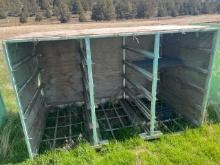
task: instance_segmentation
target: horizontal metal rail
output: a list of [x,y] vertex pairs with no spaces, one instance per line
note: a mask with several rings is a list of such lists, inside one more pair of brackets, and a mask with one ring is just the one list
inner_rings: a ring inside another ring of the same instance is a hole
[[141,100],[134,96],[133,96],[131,91],[127,88],[125,88],[125,91],[130,98],[134,101],[136,105],[149,120],[151,117],[150,111],[149,108],[146,107]]
[[21,66],[28,61],[34,57],[38,56],[35,54],[31,56],[27,56],[25,57],[20,61],[12,66],[12,71],[15,71]]
[[140,73],[144,75],[146,79],[147,78],[150,82],[151,81],[153,80],[153,76],[152,73],[149,72],[133,64],[129,62],[125,62],[126,65],[131,68]]
[[204,89],[201,87],[200,87],[197,85],[191,82],[182,80],[182,79],[177,76],[170,76],[168,77],[174,78],[178,81],[184,86],[187,86],[196,90],[203,94],[205,93],[205,89]]
[[43,88],[43,84],[41,84],[37,89],[35,93],[27,107],[24,112],[24,116],[26,120],[27,119],[27,115],[28,113],[36,102],[37,99],[39,95],[42,88]]
[[54,138],[46,139],[42,140],[42,142],[47,142],[52,141],[56,140],[54,141],[59,140],[61,140],[71,138],[76,138],[80,136],[78,135],[72,135],[74,136],[62,137],[56,138],[58,137]]
[[150,102],[152,99],[152,94],[144,87],[140,84],[138,84],[138,83],[133,81],[129,79],[125,76],[125,78],[127,81],[128,82],[141,92],[145,95],[145,96]]
[[[82,125],[83,123],[84,122],[81,122],[77,123],[70,124],[58,126],[57,127],[58,128],[63,128],[67,127],[72,126]],[[50,127],[46,127],[45,130],[51,129],[55,129],[56,127]],[[68,117],[69,117],[69,116],[68,115]],[[55,118],[56,118],[56,117],[55,116]],[[59,118],[60,120],[60,117]]]
[[154,54],[155,53],[151,52],[141,49],[135,48],[131,48],[127,46],[122,46],[122,48],[128,50],[132,52],[136,52],[135,53],[143,55],[150,59],[154,59]]
[[26,86],[35,78],[36,78],[36,77],[41,71],[41,69],[36,69],[36,71],[28,78],[18,90],[19,95],[21,92],[22,91],[23,91]]
[[194,70],[196,72],[204,74],[208,74],[210,72],[206,69],[205,69],[198,67],[188,65],[184,64],[182,67],[192,70]]
[[205,93],[205,89],[202,88],[197,85],[190,82],[186,82],[186,86],[187,85],[192,88],[196,89],[198,91],[203,94]]

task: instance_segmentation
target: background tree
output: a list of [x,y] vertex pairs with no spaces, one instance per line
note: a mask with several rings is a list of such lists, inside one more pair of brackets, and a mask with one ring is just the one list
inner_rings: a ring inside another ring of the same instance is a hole
[[135,17],[140,18],[144,18],[146,14],[147,10],[147,7],[146,0],[140,0],[137,5],[137,16]]
[[114,4],[113,6],[113,1],[111,0],[102,0],[104,1],[104,5],[103,12],[105,21],[106,20],[112,20],[116,18],[115,9]]
[[68,5],[64,3],[61,3],[59,7],[58,8],[58,19],[59,19],[61,23],[65,23],[69,22],[70,16],[70,11]]
[[45,12],[45,14],[44,14],[46,18],[51,18],[53,14],[52,10],[51,9],[47,9]]
[[86,16],[84,12],[81,12],[79,15],[79,22],[86,22],[87,20]]
[[92,2],[91,0],[81,0],[81,3],[84,11],[88,11],[91,10]]
[[82,5],[81,0],[74,0],[72,6],[72,13],[75,14],[79,14],[85,11],[84,10],[84,9]]
[[29,15],[33,16],[34,15],[35,15],[38,10],[39,7],[36,0],[30,0],[26,1],[28,3],[26,4],[28,9]]
[[130,19],[134,17],[133,14],[133,8],[132,3],[128,0],[120,0],[116,2],[115,7],[116,5],[115,9],[116,11],[117,19]]
[[43,20],[43,16],[41,12],[37,12],[35,17],[35,21],[39,22]]
[[4,9],[0,8],[0,19],[4,19],[8,16],[7,15]]
[[28,12],[26,7],[24,7],[23,6],[22,11],[20,15],[20,22],[22,23],[26,23],[28,20]]
[[104,6],[105,6],[103,1],[101,0],[97,0],[97,1],[93,6],[92,10],[92,14],[91,19],[97,21],[104,20],[105,19],[103,9],[104,11]]
[[50,1],[48,0],[41,0],[40,5],[41,5],[41,9],[46,10],[50,8]]

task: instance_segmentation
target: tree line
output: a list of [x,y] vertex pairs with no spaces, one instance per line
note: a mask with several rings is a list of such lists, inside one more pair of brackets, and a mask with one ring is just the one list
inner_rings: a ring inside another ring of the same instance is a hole
[[20,22],[24,23],[28,21],[28,17],[35,17],[35,21],[40,21],[44,18],[50,18],[55,15],[61,23],[65,23],[69,21],[71,16],[75,14],[79,15],[79,21],[83,22],[90,20],[99,21],[106,20],[123,19],[144,18],[161,17],[170,16],[174,17],[184,15],[196,15],[203,14],[220,13],[220,0],[0,0],[0,19],[4,19],[8,16],[12,16],[19,17]]

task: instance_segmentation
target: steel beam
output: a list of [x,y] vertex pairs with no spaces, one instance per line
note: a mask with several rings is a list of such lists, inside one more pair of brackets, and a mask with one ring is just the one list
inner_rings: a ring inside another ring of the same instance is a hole
[[97,129],[98,127],[97,122],[95,110],[94,92],[94,90],[93,76],[92,63],[91,50],[90,39],[88,38],[85,39],[86,53],[86,59],[88,76],[89,86],[89,91],[90,103],[91,119],[92,123],[93,137],[93,143],[94,145],[98,145],[99,139],[98,140]]
[[150,81],[154,80],[153,79],[153,75],[149,72],[143,69],[142,68],[135,65],[129,62],[125,62],[127,66],[136,71],[139,73],[140,73],[146,77],[144,78],[146,78]]
[[151,109],[151,115],[150,124],[151,122],[150,127],[150,136],[154,136],[155,132],[155,126],[156,116],[155,112],[156,106],[156,102],[157,98],[156,100],[157,89],[158,73],[158,62],[160,50],[160,33],[158,33],[155,35],[154,52],[153,69],[153,73],[152,88],[152,92]]
[[[127,98],[126,97],[126,94],[124,90],[126,85],[126,81],[124,75],[125,77],[126,71],[126,67],[125,63],[126,59],[126,53],[125,49],[121,50],[124,52],[122,52],[123,56],[123,72],[122,70],[123,74],[123,99]],[[125,46],[126,42],[126,38],[124,37],[123,36],[122,42],[122,46]]]
[[1,95],[1,92],[0,95],[0,128],[4,122],[5,116],[5,105],[3,101],[3,99]]
[[12,82],[13,87],[16,95],[16,99],[19,110],[19,114],[21,119],[21,122],[25,138],[25,139],[27,146],[28,152],[31,158],[33,158],[34,154],[32,151],[31,146],[29,139],[29,138],[28,134],[27,129],[24,118],[22,111],[24,112],[24,110],[21,104],[19,95],[18,94],[18,89],[16,84],[16,80],[15,79],[13,70],[10,58],[9,59],[9,54],[7,46],[5,42],[4,41],[3,46],[5,52],[8,68],[10,69],[9,74],[10,72],[10,78]]

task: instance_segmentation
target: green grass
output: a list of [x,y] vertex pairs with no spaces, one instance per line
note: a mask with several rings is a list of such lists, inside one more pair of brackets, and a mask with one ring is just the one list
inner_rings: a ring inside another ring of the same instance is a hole
[[220,125],[207,125],[202,128],[192,130],[188,130],[180,135],[169,135],[165,136],[160,139],[151,142],[142,140],[141,138],[135,137],[128,140],[123,141],[119,142],[113,141],[110,144],[106,145],[98,152],[88,144],[84,143],[81,144],[76,148],[70,151],[59,151],[61,150],[51,151],[37,157],[33,160],[29,160],[21,164],[43,164],[59,164],[63,165],[68,164],[76,165],[85,164],[98,164],[100,165],[105,164],[120,165],[143,164],[205,164],[218,164],[220,161],[220,144],[219,146],[220,138]]
[[[97,153],[89,144],[82,143],[76,148],[70,151],[64,151],[58,150],[54,151],[50,151],[35,158],[34,160],[28,159],[28,155],[22,131],[21,125],[17,111],[15,97],[10,83],[8,74],[2,53],[1,46],[0,49],[0,87],[7,109],[7,119],[5,125],[0,130],[0,164],[9,163],[34,164],[80,164],[112,164],[116,165],[131,164],[219,164],[220,160],[220,124],[207,125],[201,128],[190,130],[190,129],[179,135],[166,135],[157,140],[149,142],[136,137],[127,140],[123,140],[119,142],[113,141],[109,144],[105,146]],[[209,115],[213,123],[219,122],[219,104],[211,104],[209,110]],[[218,57],[220,57],[220,53],[218,50]]]
[[3,52],[0,46],[0,89],[3,96],[4,101],[7,108],[6,121],[2,128],[0,128],[0,164],[5,163],[14,163],[22,161],[28,158],[28,155],[25,143],[19,116],[17,111],[15,97],[14,95],[12,86],[11,86],[5,61],[4,62]]

